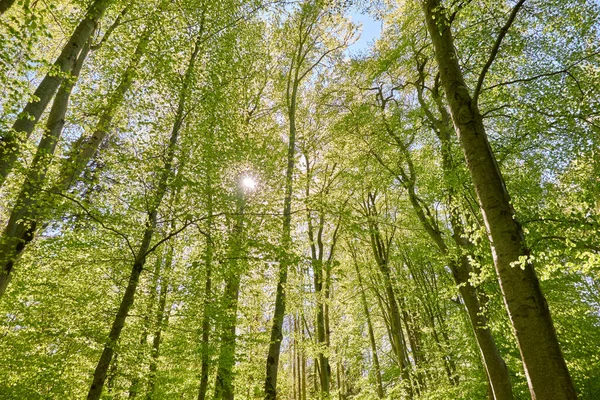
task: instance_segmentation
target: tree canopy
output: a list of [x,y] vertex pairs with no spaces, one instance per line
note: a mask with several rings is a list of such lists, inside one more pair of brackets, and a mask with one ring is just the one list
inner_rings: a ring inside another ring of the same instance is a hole
[[600,398],[600,8],[596,0],[447,1],[229,0],[82,0],[72,1],[0,0],[0,399],[256,399],[532,399],[551,400]]

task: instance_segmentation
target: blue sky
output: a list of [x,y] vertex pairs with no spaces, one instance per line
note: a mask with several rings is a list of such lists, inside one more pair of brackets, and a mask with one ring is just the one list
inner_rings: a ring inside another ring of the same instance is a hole
[[362,31],[358,41],[349,47],[349,53],[354,54],[360,52],[366,51],[375,40],[380,37],[382,26],[382,22],[376,20],[366,13],[364,14],[357,10],[353,10],[350,14],[352,21],[357,23],[362,24]]

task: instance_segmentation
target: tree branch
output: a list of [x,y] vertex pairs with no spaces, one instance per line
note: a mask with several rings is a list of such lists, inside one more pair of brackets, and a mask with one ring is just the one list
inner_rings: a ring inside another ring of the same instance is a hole
[[473,96],[473,102],[476,103],[478,99],[486,74],[496,58],[503,40],[514,21],[525,0],[519,0],[515,6],[514,6],[508,19],[504,26],[502,27],[490,54],[490,55],[480,74]]

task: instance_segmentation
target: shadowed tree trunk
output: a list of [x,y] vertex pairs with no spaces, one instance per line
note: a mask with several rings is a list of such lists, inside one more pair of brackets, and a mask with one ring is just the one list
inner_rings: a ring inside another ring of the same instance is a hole
[[[151,284],[147,309],[144,318],[141,337],[140,335],[138,354],[138,360],[143,360],[147,347],[147,342],[151,323],[150,318],[155,306],[156,294],[158,287],[158,279],[161,274],[161,267],[163,260],[161,256],[157,256]],[[135,376],[132,380],[129,391],[129,398],[132,399],[136,397],[141,387],[140,382],[141,380],[139,376]],[[140,363],[140,369],[144,370],[144,363]]]
[[223,298],[224,310],[225,313],[222,324],[221,345],[215,387],[215,399],[233,400],[234,396],[233,377],[233,369],[235,362],[236,328],[239,292],[241,275],[242,273],[241,268],[244,262],[242,258],[244,255],[244,221],[245,197],[242,187],[238,187],[236,198],[236,215],[233,229],[231,233],[231,240],[229,244],[229,260],[228,271],[226,275],[226,284]]
[[529,259],[530,252],[526,244],[523,230],[517,218],[502,176],[491,148],[477,103],[477,98],[486,72],[498,51],[502,39],[524,1],[517,3],[509,19],[499,35],[489,60],[481,75],[473,96],[464,79],[454,41],[450,21],[444,8],[439,0],[427,0],[422,2],[427,28],[433,44],[443,86],[449,103],[452,116],[481,208],[492,247],[493,258],[506,306],[518,343],[532,399],[576,399],[576,392],[560,348],[548,306],[539,284],[533,264]]
[[158,364],[158,358],[160,354],[160,349],[161,339],[165,324],[168,320],[168,313],[166,310],[166,304],[169,287],[169,274],[173,264],[173,249],[171,245],[168,251],[165,264],[165,268],[160,281],[160,290],[158,307],[156,312],[155,329],[151,353],[151,360],[149,369],[148,388],[146,395],[146,400],[153,400],[156,386],[156,376]]
[[380,399],[385,398],[381,376],[381,371],[374,332],[373,329],[368,305],[362,280],[362,276],[359,269],[356,251],[352,246],[348,246],[352,256],[359,285],[358,289],[361,295],[361,301],[366,318],[370,344],[372,353],[374,374],[375,374],[377,385],[377,394]]
[[21,143],[29,138],[47,106],[62,82],[65,75],[71,72],[82,49],[91,36],[94,30],[108,7],[112,4],[115,0],[95,0],[91,5],[82,21],[78,25],[55,62],[52,71],[47,73],[34,92],[34,99],[29,101],[17,118],[10,131],[4,132],[0,141],[0,186],[3,185],[15,162],[20,154]]
[[158,211],[168,187],[168,180],[172,172],[178,138],[186,115],[185,111],[188,96],[192,86],[195,66],[200,49],[200,37],[196,42],[184,75],[183,85],[180,92],[178,106],[168,146],[165,164],[159,177],[156,191],[149,207],[147,221],[142,240],[136,254],[127,286],[111,328],[108,339],[94,373],[94,377],[87,396],[87,400],[99,400],[106,378],[106,373],[114,352],[114,348],[119,338],[129,311],[133,303],[139,281],[139,277],[144,267],[148,250],[157,225]]
[[90,49],[89,40],[84,46],[73,68],[70,78],[63,82],[54,100],[46,125],[46,130],[40,142],[15,205],[12,210],[7,224],[0,239],[0,298],[3,296],[10,281],[14,265],[28,243],[33,239],[38,222],[40,212],[43,207],[43,199],[48,197],[43,191],[46,181],[46,175],[56,148],[59,139],[62,134],[71,93],[80,73],[82,67]]

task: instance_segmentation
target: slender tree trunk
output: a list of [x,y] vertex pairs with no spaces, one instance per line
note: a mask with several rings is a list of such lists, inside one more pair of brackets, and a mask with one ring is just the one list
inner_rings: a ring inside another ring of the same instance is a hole
[[356,254],[352,248],[350,249],[353,258],[358,281],[359,285],[358,289],[360,292],[363,309],[367,322],[368,334],[372,352],[373,366],[377,384],[377,394],[380,399],[384,398],[384,392],[381,377],[381,371],[374,332],[373,329],[368,305],[362,280],[362,276],[359,269]]
[[146,255],[149,248],[156,224],[157,216],[156,210],[149,215],[146,229],[141,243],[136,255],[136,259],[134,263],[130,274],[129,281],[120,304],[118,311],[114,320],[110,331],[108,340],[105,345],[99,361],[95,370],[93,380],[87,398],[89,400],[95,400],[99,399],[106,379],[106,374],[114,353],[114,349],[122,331],[129,310],[133,304],[136,290],[139,282],[139,278],[144,266],[146,259]]
[[[470,280],[473,270],[469,257],[473,257],[472,252],[473,245],[465,236],[465,231],[458,208],[455,202],[455,185],[456,167],[452,159],[451,140],[453,129],[450,118],[439,92],[437,82],[431,92],[440,115],[439,119],[434,116],[426,103],[423,95],[424,79],[424,65],[420,64],[419,69],[419,79],[417,83],[418,99],[425,114],[432,124],[441,144],[442,165],[446,187],[449,193],[450,222],[453,231],[452,238],[462,254],[458,260],[451,256],[447,245],[439,229],[435,226],[435,222],[426,216],[422,206],[417,197],[413,184],[406,185],[412,205],[418,218],[426,231],[438,248],[441,254],[447,258],[453,277],[466,308],[476,339],[481,354],[489,385],[496,400],[513,400],[513,394],[508,369],[497,347],[488,324],[484,309],[480,302],[478,289],[472,285]],[[410,155],[406,149],[402,149],[411,168]]]
[[[279,261],[279,279],[277,284],[275,306],[266,366],[265,395],[265,400],[275,400],[277,396],[277,377],[281,343],[283,336],[283,322],[285,314],[286,302],[285,286],[287,282],[289,259],[289,255],[283,253]],[[281,243],[283,252],[289,251],[292,243],[291,234],[291,210],[293,177],[295,162],[296,124],[296,115],[298,87],[300,82],[298,76],[299,72],[296,67],[295,77],[290,79],[291,88],[288,89],[289,101],[288,108],[289,132],[287,162],[283,211],[282,238]]]
[[136,254],[128,285],[126,289],[103,351],[95,371],[93,381],[88,394],[88,400],[99,400],[106,378],[106,372],[114,352],[114,347],[119,338],[129,310],[133,304],[140,276],[145,264],[147,253],[156,227],[158,211],[168,187],[168,180],[172,172],[176,147],[181,129],[185,118],[185,110],[187,99],[193,80],[195,65],[200,49],[200,39],[197,40],[184,75],[184,81],[180,93],[178,107],[170,138],[164,167],[158,181],[156,193],[149,210],[146,227],[142,241]]
[[390,332],[392,340],[392,347],[401,371],[402,380],[409,396],[412,398],[412,386],[409,373],[409,362],[405,344],[404,334],[402,329],[400,312],[392,284],[388,262],[389,252],[389,243],[386,243],[383,239],[376,220],[378,214],[375,203],[376,199],[374,194],[369,193],[367,202],[365,205],[365,210],[369,219],[369,231],[372,250],[378,267],[383,278],[383,283],[388,304],[389,314]]
[[10,7],[14,4],[15,0],[0,0],[0,15],[4,14]]
[[[326,337],[325,310],[325,294],[323,289],[324,279],[323,251],[324,249],[322,237],[324,228],[324,213],[320,210],[319,214],[316,238],[313,223],[313,216],[311,210],[308,208],[307,217],[308,233],[311,251],[311,264],[313,271],[313,282],[315,291],[316,303],[316,322],[317,340],[319,363],[321,367],[320,372],[321,396],[328,396],[330,391],[330,379],[331,370],[328,358],[325,354],[324,350],[328,347],[328,341]],[[310,198],[311,168],[308,156],[305,155],[306,159],[307,178],[306,191],[306,200]]]
[[[208,222],[206,240],[205,261],[205,271],[206,275],[202,324],[202,333],[201,344],[202,348],[201,363],[201,375],[199,392],[198,396],[198,400],[205,400],[208,386],[210,363],[210,332],[212,293],[212,271],[213,249],[212,237],[213,221],[213,201],[212,190],[211,167],[207,172],[207,220]],[[212,135],[210,139],[212,142]]]
[[168,318],[168,314],[166,311],[166,303],[169,287],[169,281],[168,277],[173,264],[173,248],[170,247],[166,258],[165,269],[162,275],[160,286],[159,302],[156,315],[155,326],[155,330],[152,347],[148,381],[148,390],[146,396],[146,400],[153,400],[156,386],[156,376],[158,364],[158,358],[160,354],[160,347],[163,328]]
[[[147,343],[150,326],[150,316],[153,311],[155,306],[156,294],[158,287],[158,279],[161,272],[162,257],[157,256],[151,284],[147,309],[144,318],[141,337],[140,337],[138,355],[138,360],[143,359],[147,348]],[[132,380],[129,391],[129,398],[132,399],[136,397],[140,388],[140,377],[136,376]],[[140,363],[140,369],[143,369],[143,363]]]
[[576,399],[576,392],[558,342],[548,305],[539,284],[532,262],[528,259],[530,252],[526,244],[523,230],[515,214],[505,184],[488,140],[481,114],[467,87],[459,64],[448,17],[439,0],[427,0],[422,3],[428,30],[432,40],[443,86],[445,90],[454,122],[482,211],[490,239],[494,261],[505,303],[518,343],[532,399]]
[[294,318],[294,329],[296,336],[292,341],[292,361],[291,359],[292,367],[292,377],[293,399],[297,400],[301,397],[297,389],[300,390],[300,384],[299,386],[300,379],[299,362],[298,345],[297,341],[298,325],[297,318]]
[[3,296],[10,281],[14,265],[26,246],[33,239],[38,222],[42,206],[42,200],[46,197],[42,190],[46,182],[46,175],[65,124],[65,119],[72,90],[79,76],[82,67],[90,49],[89,43],[87,41],[74,66],[69,79],[63,82],[54,100],[46,125],[46,130],[40,142],[16,203],[12,210],[6,227],[0,240],[0,298]]
[[233,369],[235,362],[235,354],[237,314],[240,282],[243,262],[241,258],[244,254],[244,241],[243,232],[245,201],[243,190],[242,188],[238,188],[235,226],[231,234],[232,238],[229,245],[229,268],[223,301],[225,312],[222,325],[221,346],[215,386],[215,399],[233,400],[234,396],[233,377]]
[[125,96],[131,87],[137,75],[141,60],[147,49],[152,31],[149,25],[147,26],[140,38],[132,57],[123,75],[119,84],[109,98],[107,104],[102,113],[91,136],[83,136],[74,143],[71,149],[68,157],[64,162],[60,171],[58,181],[55,186],[53,191],[58,192],[67,191],[77,180],[89,162],[95,155],[98,149],[111,130],[112,122],[115,115],[124,101]]
[[72,70],[81,51],[85,44],[90,38],[94,30],[108,7],[112,4],[114,0],[95,0],[92,4],[66,44],[54,64],[52,71],[48,72],[35,91],[33,100],[29,101],[13,125],[11,130],[3,133],[3,137],[0,140],[0,186],[3,185],[15,162],[20,154],[21,143],[29,138],[33,130],[64,78],[64,74],[69,74]]

